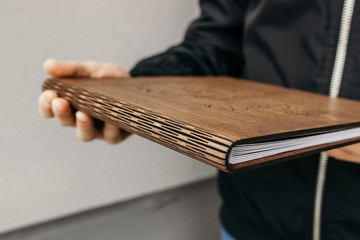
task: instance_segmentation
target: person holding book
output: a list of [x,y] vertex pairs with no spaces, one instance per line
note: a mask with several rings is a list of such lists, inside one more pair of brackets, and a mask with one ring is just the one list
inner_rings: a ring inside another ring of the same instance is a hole
[[[340,97],[360,100],[360,73],[356,70],[359,63],[360,45],[356,44],[360,37],[357,33],[360,19],[355,16],[360,10],[360,6],[352,0],[339,1],[327,0],[297,0],[286,2],[278,0],[260,1],[228,0],[200,0],[201,16],[191,24],[182,43],[162,53],[140,61],[129,73],[114,64],[94,62],[79,63],[48,59],[44,64],[45,71],[56,77],[70,76],[93,77],[97,78],[112,77],[175,75],[225,75],[246,78],[258,81],[315,92],[328,94],[331,86],[340,85]],[[221,222],[224,228],[224,239],[312,239],[356,239],[360,239],[360,143],[328,151],[329,159],[323,153],[320,169],[318,173],[319,154],[238,174],[230,174],[219,172],[219,187],[223,202],[221,213]],[[101,130],[95,128],[91,117],[80,111],[73,113],[67,101],[57,96],[56,92],[46,90],[39,98],[39,109],[44,117],[55,117],[62,126],[76,126],[77,137],[84,141],[88,141],[99,138],[109,143],[119,143],[130,134],[107,123]],[[326,179],[324,186],[317,185],[318,179]]]

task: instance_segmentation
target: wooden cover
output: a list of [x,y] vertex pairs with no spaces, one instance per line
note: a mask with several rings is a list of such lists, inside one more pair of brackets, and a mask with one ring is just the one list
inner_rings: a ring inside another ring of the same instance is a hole
[[283,87],[227,77],[137,77],[121,79],[112,78],[104,79],[87,79],[83,78],[49,79],[43,84],[43,89],[53,89],[61,96],[68,100],[75,108],[83,111],[98,119],[115,124],[121,128],[144,137],[222,170],[230,172],[245,168],[250,168],[281,160],[288,159],[355,142],[360,138],[281,154],[263,159],[258,159],[243,163],[232,165],[226,164],[229,151],[234,144],[255,142],[295,137],[311,133],[316,133],[334,129],[339,129],[360,126],[360,102],[346,99],[332,99],[327,96]]

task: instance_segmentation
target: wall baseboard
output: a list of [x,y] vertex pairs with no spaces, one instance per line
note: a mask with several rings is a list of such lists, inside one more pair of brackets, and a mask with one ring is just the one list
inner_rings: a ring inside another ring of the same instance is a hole
[[218,218],[218,213],[220,202],[216,187],[216,180],[213,178],[207,180],[191,184],[124,202],[107,206],[51,221],[43,223],[6,233],[0,235],[0,240],[58,240],[62,239],[73,240],[80,240],[84,239],[88,240],[137,239],[149,239],[147,240],[170,239],[174,240],[181,239],[193,240],[204,239],[218,239],[220,226]]

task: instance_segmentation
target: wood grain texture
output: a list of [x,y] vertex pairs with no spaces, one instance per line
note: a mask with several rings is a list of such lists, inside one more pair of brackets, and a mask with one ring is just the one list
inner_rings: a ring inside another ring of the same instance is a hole
[[44,83],[43,88],[56,90],[60,95],[70,101],[73,106],[101,120],[110,122],[120,127],[223,170],[228,171],[275,161],[280,158],[286,159],[290,156],[302,154],[309,151],[318,151],[329,146],[334,147],[340,144],[333,144],[285,154],[240,165],[229,166],[226,161],[230,147],[235,143],[246,143],[300,136],[306,134],[360,125],[359,102],[346,99],[332,99],[323,95],[250,81],[226,77],[139,77],[120,79],[111,78],[105,79],[49,79]]

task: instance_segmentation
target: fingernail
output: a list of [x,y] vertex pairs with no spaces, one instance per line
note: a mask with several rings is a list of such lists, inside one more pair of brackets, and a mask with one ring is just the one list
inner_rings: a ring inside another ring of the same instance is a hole
[[60,109],[63,107],[61,107],[61,103],[59,99],[54,99],[52,102],[52,104],[55,110],[57,111],[61,111],[64,109]]
[[45,92],[44,95],[45,102],[49,107],[51,104],[52,96],[49,92]]
[[43,65],[44,69],[48,69],[49,67],[53,67],[54,66],[56,62],[55,59],[47,59],[44,63]]
[[87,119],[86,121],[85,116],[82,112],[78,111],[76,114],[76,116],[77,120],[78,120],[82,123],[87,123]]

